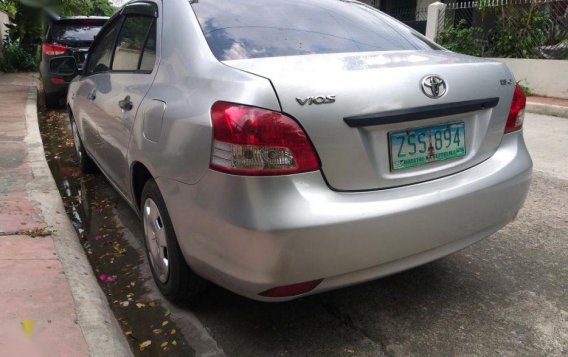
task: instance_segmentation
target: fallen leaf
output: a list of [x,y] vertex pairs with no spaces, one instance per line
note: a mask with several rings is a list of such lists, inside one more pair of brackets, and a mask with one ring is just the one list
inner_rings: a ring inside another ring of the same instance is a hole
[[143,303],[137,303],[136,306],[140,309],[145,307],[146,305]]
[[172,335],[176,333],[176,329],[175,328],[171,330],[170,333]]
[[127,335],[127,336],[132,334],[132,331],[127,331],[126,330],[125,335]]
[[168,344],[167,340],[166,342],[163,342],[160,346],[161,348],[162,346],[162,348],[167,346]]
[[151,302],[150,302],[147,304],[151,307],[155,307],[156,305],[157,304],[153,301]]
[[167,325],[169,322],[167,321],[163,321],[162,323],[162,327]]
[[124,301],[119,304],[123,307],[128,307],[130,302],[128,301]]
[[159,334],[162,333],[162,329],[153,329],[153,333],[155,334]]
[[142,351],[147,347],[151,345],[151,341],[149,340],[147,340],[143,342],[139,345],[140,351]]
[[172,342],[172,345],[176,346],[177,344],[177,343],[174,339]]
[[164,316],[166,317],[170,315],[171,313],[170,309],[166,309]]
[[[117,280],[117,276],[115,275],[108,275],[108,276],[104,274],[100,274],[99,277],[99,281],[104,282],[113,282]],[[89,251],[91,251],[90,248]]]
[[31,337],[32,333],[35,323],[33,320],[22,320],[21,323],[23,330],[27,337]]

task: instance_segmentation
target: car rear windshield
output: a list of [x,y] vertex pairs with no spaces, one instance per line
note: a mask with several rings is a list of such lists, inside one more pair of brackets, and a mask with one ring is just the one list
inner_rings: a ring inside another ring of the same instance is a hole
[[103,24],[101,23],[88,24],[84,23],[56,23],[51,26],[50,34],[49,35],[50,39],[48,40],[55,42],[59,41],[66,42],[76,42],[93,41],[95,36],[97,35],[101,28]]
[[441,49],[412,30],[371,7],[358,2],[345,0],[200,0],[192,2],[192,6],[211,49],[218,60],[227,60],[312,54],[379,51]]

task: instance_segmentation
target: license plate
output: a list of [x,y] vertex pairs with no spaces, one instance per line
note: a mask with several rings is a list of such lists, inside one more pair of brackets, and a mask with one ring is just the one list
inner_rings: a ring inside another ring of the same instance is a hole
[[466,155],[465,141],[465,126],[463,122],[458,123],[446,124],[410,129],[389,133],[390,153],[391,168],[393,171],[406,169],[419,166],[426,165],[430,163],[454,159],[462,157]]

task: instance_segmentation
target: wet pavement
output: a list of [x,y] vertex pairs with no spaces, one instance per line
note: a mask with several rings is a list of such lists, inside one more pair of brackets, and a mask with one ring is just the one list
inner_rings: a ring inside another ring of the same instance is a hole
[[[65,114],[61,111],[39,112],[40,128],[48,163],[62,196],[64,204],[102,287],[108,298],[111,307],[130,343],[135,356],[194,356],[194,351],[186,342],[180,330],[170,318],[172,312],[159,301],[149,296],[149,289],[145,286],[151,278],[148,274],[142,273],[140,267],[145,263],[141,243],[136,239],[142,237],[138,219],[107,182],[102,175],[83,175],[77,166],[71,133]],[[119,218],[127,211],[126,221]]]
[[[229,355],[234,356],[280,356],[491,355],[567,356],[568,350],[568,178],[536,170],[527,202],[517,220],[490,238],[463,251],[427,265],[377,281],[285,303],[271,304],[248,300],[218,287],[211,287],[200,300],[173,305],[161,297],[152,281],[143,248],[143,239],[140,221],[101,175],[82,175],[77,168],[67,119],[62,112],[48,112],[40,117],[46,154],[68,211],[112,307],[136,355],[151,356]],[[142,347],[146,341],[152,341],[148,347]]]

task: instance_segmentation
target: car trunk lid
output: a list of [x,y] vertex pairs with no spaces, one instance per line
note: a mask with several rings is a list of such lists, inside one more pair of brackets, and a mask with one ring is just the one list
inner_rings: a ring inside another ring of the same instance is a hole
[[[500,143],[511,103],[514,84],[511,73],[504,64],[442,51],[394,51],[347,54],[325,54],[226,61],[227,65],[268,78],[272,82],[284,112],[298,120],[312,141],[322,163],[322,171],[329,185],[338,191],[355,191],[380,189],[417,183],[449,175],[467,169],[489,158],[497,149]],[[419,128],[443,127],[449,124],[462,126],[465,154],[461,157],[398,169],[394,168],[391,152],[399,149],[392,135],[425,131]],[[443,79],[447,86],[445,95],[438,98],[430,98],[424,92],[422,81],[430,76]]]

